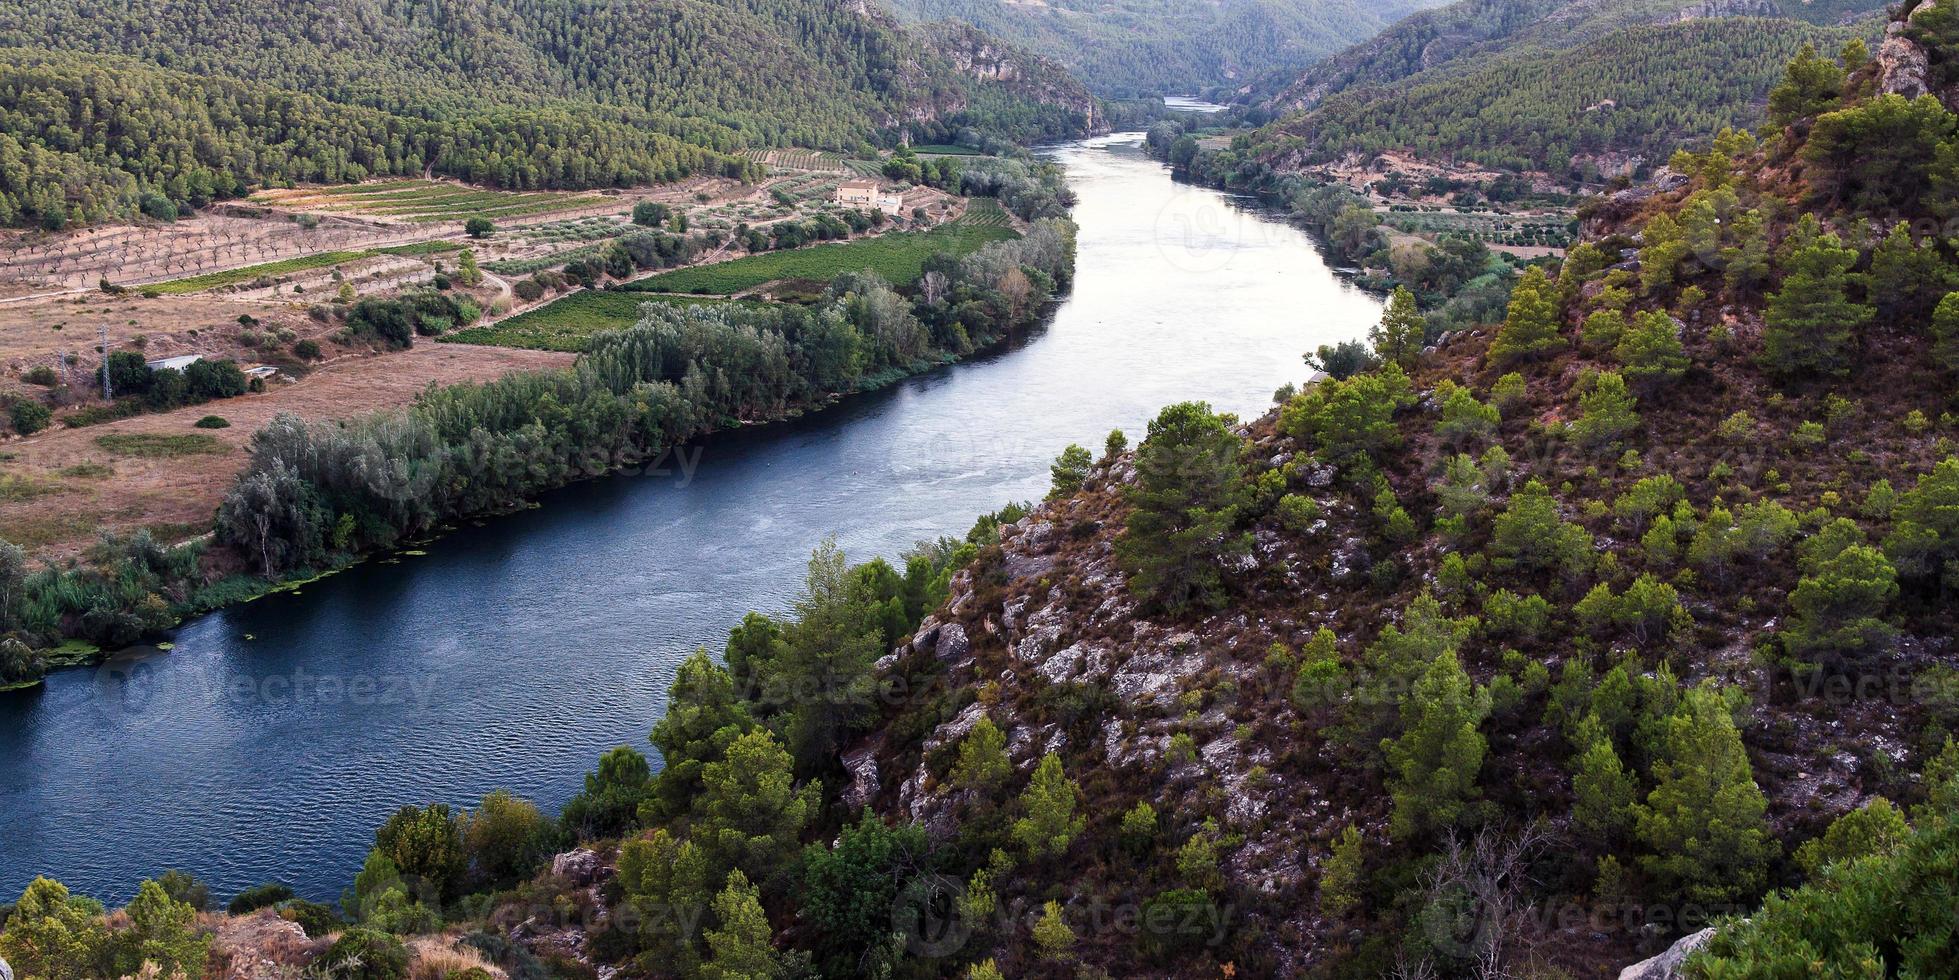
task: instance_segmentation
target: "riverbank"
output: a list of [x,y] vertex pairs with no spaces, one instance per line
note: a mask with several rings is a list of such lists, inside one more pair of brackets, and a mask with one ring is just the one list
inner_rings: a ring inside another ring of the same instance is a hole
[[[177,625],[186,617],[263,594],[285,580],[306,578],[421,539],[450,525],[520,508],[541,492],[659,460],[689,441],[733,427],[759,425],[800,415],[987,349],[1036,321],[1073,276],[1073,225],[1044,219],[1022,237],[995,243],[965,257],[941,255],[939,284],[908,301],[871,273],[841,272],[817,307],[647,308],[645,325],[593,338],[593,352],[559,370],[510,374],[474,385],[427,389],[400,411],[324,424],[280,413],[250,437],[251,458],[219,505],[214,552],[199,544],[161,551],[146,535],[96,550],[101,569],[46,570],[26,578],[23,622],[37,611],[70,638],[108,649]],[[92,587],[96,594],[70,603],[77,619],[56,618],[36,602]]]

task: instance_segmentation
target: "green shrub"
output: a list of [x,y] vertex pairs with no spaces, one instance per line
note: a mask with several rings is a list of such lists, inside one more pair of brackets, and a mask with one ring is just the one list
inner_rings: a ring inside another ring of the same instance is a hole
[[227,906],[226,912],[233,915],[242,915],[259,909],[273,906],[293,898],[295,894],[289,886],[276,882],[271,882],[246,889],[237,894]]
[[221,429],[230,427],[228,420],[218,415],[205,415],[193,423],[194,427],[205,429]]
[[31,435],[46,428],[52,420],[52,410],[39,402],[26,400],[17,400],[9,407],[9,417],[15,431],[22,435]]
[[343,934],[320,959],[328,975],[336,980],[404,980],[409,976],[410,957],[407,948],[392,935],[368,928],[353,928]]

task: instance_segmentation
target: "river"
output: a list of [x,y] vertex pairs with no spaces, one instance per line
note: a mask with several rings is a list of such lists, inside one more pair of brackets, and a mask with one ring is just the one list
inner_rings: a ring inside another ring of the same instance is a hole
[[1098,449],[1112,426],[1137,439],[1161,405],[1193,398],[1248,416],[1266,410],[1277,387],[1303,377],[1302,351],[1362,334],[1379,317],[1379,302],[1336,278],[1305,233],[1215,191],[1175,183],[1129,133],[1055,148],[1079,197],[1078,281],[1044,329],[1014,345],[792,422],[714,437],[659,475],[613,476],[549,493],[537,508],[457,531],[413,554],[369,562],[300,589],[225,610],[182,626],[169,653],[132,651],[93,671],[61,671],[33,691],[0,695],[0,901],[42,873],[104,900],[124,901],[140,879],[173,867],[196,873],[220,895],[275,878],[323,901],[350,884],[381,820],[403,803],[469,804],[489,790],[506,787],[555,810],[607,747],[645,744],[678,662],[702,644],[718,652],[727,632],[748,610],[785,611],[813,548],[833,534],[854,560],[896,555],[917,540],[965,532],[977,515],[1045,492],[1050,461],[1070,441]]

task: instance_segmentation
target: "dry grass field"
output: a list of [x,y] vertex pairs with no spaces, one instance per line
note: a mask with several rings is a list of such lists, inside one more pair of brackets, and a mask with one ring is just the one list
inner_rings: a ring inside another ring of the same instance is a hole
[[[147,526],[164,539],[182,540],[208,531],[213,513],[244,464],[251,434],[279,412],[293,412],[310,419],[346,418],[408,404],[429,384],[491,379],[512,371],[567,366],[572,355],[476,346],[427,344],[396,354],[341,358],[293,384],[274,385],[268,391],[77,429],[56,428],[29,438],[0,442],[0,535],[47,559],[77,555],[106,530],[127,531]],[[193,426],[198,419],[214,413],[230,423],[226,428],[207,430]],[[209,436],[211,443],[186,437]]]

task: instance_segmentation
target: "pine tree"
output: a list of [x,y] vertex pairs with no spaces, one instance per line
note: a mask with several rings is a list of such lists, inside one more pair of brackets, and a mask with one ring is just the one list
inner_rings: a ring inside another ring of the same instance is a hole
[[1900,222],[1873,250],[1867,275],[1868,293],[1879,317],[1888,323],[1900,326],[1913,326],[1920,323],[1945,294],[1952,281],[1951,275],[1937,249],[1921,245],[1914,237],[1908,223]]
[[1403,735],[1383,742],[1390,773],[1389,785],[1393,803],[1391,831],[1398,840],[1457,826],[1467,818],[1471,802],[1479,796],[1478,778],[1488,746],[1479,726],[1491,710],[1490,692],[1476,687],[1464,671],[1452,650],[1436,657],[1402,704]]
[[680,975],[692,974],[698,963],[694,914],[709,907],[712,898],[708,854],[691,840],[677,839],[663,826],[647,836],[626,840],[620,847],[616,876],[638,924],[638,938],[643,948],[667,968]]
[[1561,570],[1569,574],[1582,568],[1592,546],[1591,536],[1582,528],[1564,520],[1558,514],[1556,501],[1542,482],[1534,479],[1512,495],[1505,510],[1495,518],[1491,544],[1494,565],[1500,569],[1519,567],[1535,570]]
[[1900,496],[1892,511],[1893,525],[1891,533],[1884,539],[1884,551],[1901,576],[1921,584],[1936,584],[1947,589],[1959,589],[1959,458],[1949,458],[1937,464],[1931,473],[1921,476],[1912,488]]
[[146,965],[154,965],[161,977],[202,976],[212,938],[198,933],[195,910],[189,905],[172,899],[157,882],[147,880],[141,883],[138,894],[125,910],[130,927],[116,934],[113,941],[115,966],[111,973],[137,976]]
[[1051,465],[1051,488],[1046,498],[1052,500],[1072,495],[1080,489],[1094,461],[1088,449],[1071,443]]
[[483,280],[483,273],[478,265],[474,249],[463,249],[458,258],[457,280],[463,285],[472,287],[480,284]]
[[1440,416],[1436,429],[1437,436],[1452,447],[1478,440],[1489,439],[1496,431],[1502,418],[1497,409],[1478,400],[1470,390],[1445,380],[1443,388],[1436,393],[1441,397]]
[[1815,661],[1840,662],[1865,660],[1888,649],[1897,635],[1897,628],[1884,619],[1885,611],[1899,594],[1896,570],[1883,552],[1860,541],[1829,554],[1814,556],[1789,598],[1793,616],[1783,641],[1792,655]]
[[1829,864],[1892,852],[1910,837],[1911,828],[1902,811],[1881,795],[1836,819],[1822,836],[1807,841],[1796,850],[1794,858],[1807,875],[1814,879]]
[[1625,769],[1610,739],[1604,736],[1602,725],[1589,747],[1575,759],[1573,772],[1574,820],[1595,847],[1605,847],[1617,840],[1630,826],[1639,786],[1634,775]]
[[1859,258],[1855,249],[1844,247],[1836,235],[1822,233],[1814,215],[1805,215],[1789,239],[1782,264],[1787,272],[1780,289],[1770,296],[1765,315],[1763,362],[1773,372],[1788,377],[1807,375],[1843,375],[1850,372],[1849,354],[1855,331],[1872,317],[1872,309],[1849,299],[1850,271]]
[[4,930],[0,930],[0,959],[6,960],[23,980],[88,980],[101,975],[100,960],[108,936],[99,905],[89,900],[72,897],[67,887],[41,876],[29,884],[11,910]]
[[1041,761],[1019,802],[1025,816],[1014,823],[1013,835],[1032,858],[1057,856],[1065,852],[1086,825],[1085,818],[1076,814],[1078,788],[1065,774],[1059,756],[1050,752]]
[[1638,427],[1639,417],[1635,410],[1636,398],[1628,389],[1623,377],[1615,372],[1597,372],[1581,383],[1583,389],[1579,402],[1580,416],[1570,424],[1572,433],[1580,445],[1589,449],[1603,449],[1611,447],[1621,438]]
[[732,742],[756,726],[728,671],[713,662],[702,648],[682,663],[670,690],[667,712],[651,730],[650,741],[661,753],[665,767],[652,781],[650,793],[639,809],[642,823],[653,825],[684,813],[700,790],[702,770],[708,763],[718,760]]
[[1414,294],[1405,287],[1396,287],[1379,323],[1370,329],[1369,340],[1375,354],[1382,363],[1395,363],[1406,369],[1413,368],[1426,342],[1426,320],[1420,312]]
[[1559,332],[1559,313],[1556,291],[1541,268],[1531,267],[1521,276],[1513,288],[1506,318],[1489,350],[1489,358],[1499,366],[1541,358],[1562,349],[1566,342]]
[[765,699],[789,715],[783,731],[800,773],[813,775],[828,766],[844,736],[868,720],[876,697],[875,663],[885,648],[871,603],[862,602],[846,557],[832,539],[817,547],[809,562],[804,589],[795,602],[796,620],[784,633],[784,645],[770,677],[763,685]]
[[1033,939],[1048,958],[1058,958],[1064,955],[1073,947],[1077,938],[1072,928],[1067,925],[1058,901],[1050,900],[1043,906],[1041,915],[1032,928]]
[[1652,766],[1655,787],[1636,811],[1636,834],[1647,850],[1639,864],[1669,894],[1678,894],[1698,903],[1728,904],[1754,897],[1764,885],[1767,866],[1777,850],[1765,821],[1766,801],[1753,779],[1751,766],[1726,698],[1710,686],[1688,689],[1673,713],[1657,725],[1657,758]]
[[739,866],[766,878],[795,855],[802,830],[816,816],[820,806],[820,787],[814,784],[795,789],[791,758],[768,730],[757,728],[731,743],[722,759],[704,766],[702,795],[697,801],[694,834],[724,866]]
[[1677,324],[1668,314],[1657,311],[1641,315],[1622,337],[1615,350],[1615,356],[1623,366],[1623,375],[1633,387],[1649,393],[1678,380],[1686,371],[1690,363],[1677,334]]
[[1337,919],[1360,903],[1364,866],[1361,835],[1356,827],[1350,823],[1335,841],[1322,869],[1319,898],[1320,909],[1325,915]]
[[739,869],[729,873],[724,889],[713,900],[713,910],[720,925],[704,934],[710,955],[701,968],[701,976],[707,980],[771,980],[784,975],[783,964],[773,945],[773,934],[760,901],[760,892]]
[[998,788],[1013,773],[1012,765],[1006,753],[1004,735],[989,717],[982,715],[965,738],[960,742],[957,759],[951,773],[951,779],[954,785],[979,791],[984,795]]
[[1959,374],[1959,292],[1947,294],[1938,304],[1932,318],[1933,356],[1935,365],[1948,373]]
[[1129,575],[1132,592],[1175,614],[1195,604],[1216,608],[1225,598],[1219,561],[1248,551],[1248,536],[1234,529],[1247,496],[1242,461],[1243,443],[1206,404],[1189,402],[1167,407],[1150,423],[1149,434],[1136,453],[1137,479],[1124,490],[1132,510],[1116,546],[1117,558]]
[[1777,128],[1786,127],[1800,120],[1813,117],[1840,104],[1846,77],[1842,68],[1830,60],[1819,56],[1813,45],[1805,45],[1787,67],[1784,81],[1772,90],[1769,97],[1769,123]]

